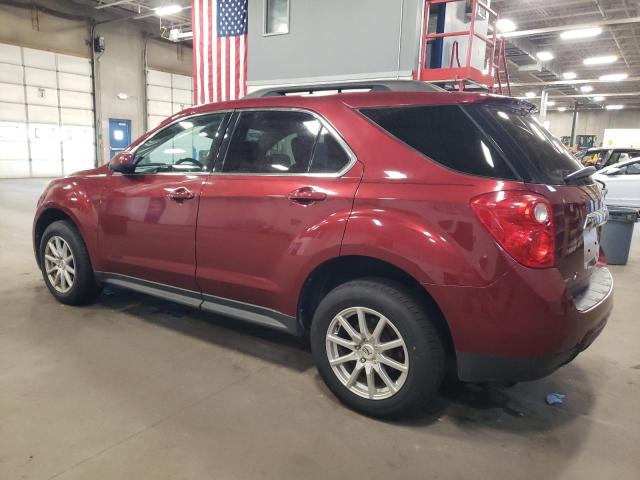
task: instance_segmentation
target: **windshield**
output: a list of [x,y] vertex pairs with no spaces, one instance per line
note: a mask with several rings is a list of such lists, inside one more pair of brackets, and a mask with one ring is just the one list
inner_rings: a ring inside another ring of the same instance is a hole
[[536,118],[529,114],[505,105],[482,104],[462,107],[485,129],[485,131],[507,156],[509,162],[523,177],[537,183],[563,184],[565,176],[582,168],[581,164],[566,148],[559,139],[555,138]]

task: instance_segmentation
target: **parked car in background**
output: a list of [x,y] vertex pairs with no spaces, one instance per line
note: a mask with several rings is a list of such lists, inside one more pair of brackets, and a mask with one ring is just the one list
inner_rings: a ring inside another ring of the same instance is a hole
[[583,153],[581,157],[576,157],[581,160],[582,164],[586,166],[593,166],[599,170],[608,166],[622,162],[638,156],[640,156],[640,149],[624,148],[592,148]]
[[605,200],[608,205],[614,205],[637,208],[640,208],[640,156],[632,159],[609,166],[601,170],[593,175],[594,180],[598,180],[604,184],[606,189],[606,195]]
[[[599,263],[598,231],[605,218],[600,190],[577,161],[532,114],[532,106],[525,101],[479,93],[446,92],[421,82],[394,82],[291,88],[258,92],[241,100],[196,106],[171,117],[101,167],[53,181],[39,199],[32,233],[36,257],[49,292],[62,303],[77,305],[94,300],[103,284],[115,285],[297,335],[310,334],[312,353],[321,376],[333,393],[349,406],[371,415],[397,415],[434,398],[447,370],[462,380],[475,382],[532,380],[546,376],[586,349],[602,331],[612,308],[612,280],[608,269]],[[328,89],[344,91],[333,95],[295,96],[290,93]],[[349,87],[372,91],[348,93]]]

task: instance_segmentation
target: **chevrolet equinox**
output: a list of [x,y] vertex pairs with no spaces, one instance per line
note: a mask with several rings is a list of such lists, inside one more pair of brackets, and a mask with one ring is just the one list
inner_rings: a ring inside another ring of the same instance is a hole
[[93,301],[103,285],[116,285],[204,310],[298,335],[309,335],[313,356],[322,379],[342,402],[368,415],[395,416],[433,398],[447,373],[470,382],[514,382],[545,377],[589,346],[603,329],[612,307],[612,278],[599,251],[599,232],[608,215],[599,188],[575,158],[533,117],[531,103],[483,93],[447,92],[422,82],[396,81],[367,85],[327,86],[339,92],[327,95],[294,95],[296,88],[260,91],[241,100],[197,106],[170,117],[102,166],[50,182],[38,202],[33,231],[36,258],[48,289],[58,301],[75,306]]

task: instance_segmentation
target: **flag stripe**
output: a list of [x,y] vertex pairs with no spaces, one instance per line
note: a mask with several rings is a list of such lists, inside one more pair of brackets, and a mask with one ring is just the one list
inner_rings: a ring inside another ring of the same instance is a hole
[[193,66],[194,102],[198,104],[232,100],[243,97],[246,93],[247,59],[247,0],[193,0],[192,11],[192,23],[194,27],[193,45],[194,51]]

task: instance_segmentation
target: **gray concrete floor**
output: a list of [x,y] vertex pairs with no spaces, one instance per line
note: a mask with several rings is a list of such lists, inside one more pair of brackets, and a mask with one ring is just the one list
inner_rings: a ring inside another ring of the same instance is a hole
[[[399,478],[640,479],[640,294],[640,233],[635,236],[631,260],[626,267],[613,267],[616,284],[616,305],[610,323],[596,343],[572,363],[544,380],[486,392],[470,388],[441,396],[436,403],[402,422],[384,422],[363,417],[341,406],[321,383],[306,347],[296,339],[123,291],[112,291],[90,307],[76,308],[57,304],[46,289],[33,259],[30,232],[35,201],[46,182],[38,180],[0,180],[0,479],[184,479],[205,478],[228,479]],[[543,400],[549,391],[567,394],[564,406],[549,407]]]

